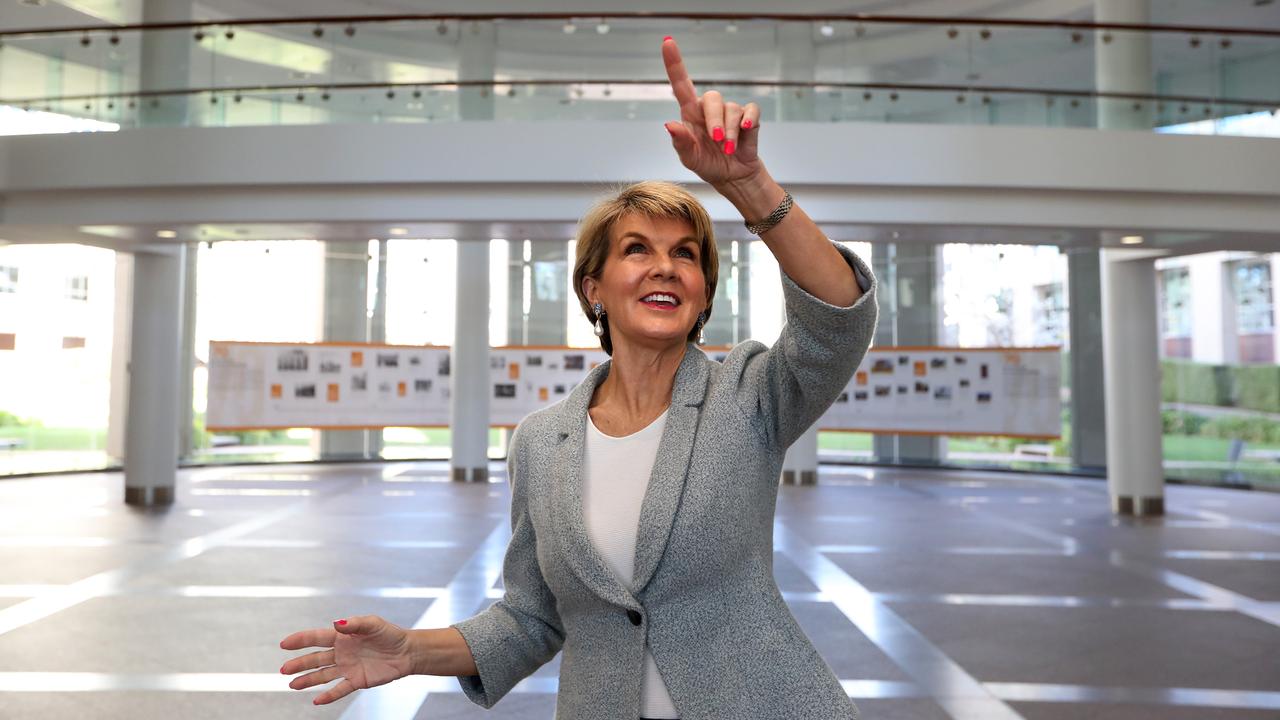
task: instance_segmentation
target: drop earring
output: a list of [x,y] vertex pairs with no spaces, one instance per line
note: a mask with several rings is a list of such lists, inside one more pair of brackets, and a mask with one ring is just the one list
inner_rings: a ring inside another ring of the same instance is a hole
[[696,341],[699,346],[705,345],[705,338],[703,332],[705,326],[706,316],[705,311],[699,314],[697,322],[698,334],[697,341]]
[[598,337],[603,337],[605,331],[602,322],[605,312],[601,303],[597,302],[593,307],[596,317],[596,321],[594,325],[594,334]]

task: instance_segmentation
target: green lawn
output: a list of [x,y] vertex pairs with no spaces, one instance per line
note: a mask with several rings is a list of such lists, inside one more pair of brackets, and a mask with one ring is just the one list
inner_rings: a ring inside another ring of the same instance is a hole
[[[1164,455],[1167,460],[1214,462],[1226,462],[1231,443],[1229,439],[1200,436],[1164,435]],[[1256,449],[1278,450],[1280,446],[1272,444],[1263,444],[1247,443],[1245,450]],[[1279,469],[1280,463],[1275,463]]]
[[[403,434],[416,433],[420,436],[421,440],[409,440],[402,437],[385,442],[386,445],[424,445],[442,447],[448,447],[451,443],[451,430],[447,428],[408,428],[406,429],[397,429],[397,434]],[[500,444],[500,429],[491,428],[489,432],[489,445],[494,448]]]
[[[1166,435],[1162,438],[1165,461],[1192,464],[1169,469],[1172,476],[1215,480],[1225,472],[1240,471],[1256,482],[1280,482],[1280,462],[1246,461],[1233,465],[1227,462],[1231,440],[1201,436]],[[22,426],[0,426],[0,438],[14,438],[23,441],[23,447],[0,452],[101,450],[106,447],[106,428],[53,428]],[[447,428],[428,429],[397,429],[388,446],[411,447],[416,446],[449,447],[452,432]],[[872,450],[872,435],[868,433],[820,432],[819,448],[824,450],[868,452]],[[948,446],[952,451],[970,453],[1008,453],[1012,444],[997,438],[951,438]],[[309,442],[306,438],[268,437],[262,433],[254,436],[255,444],[296,447],[306,446]],[[270,458],[254,452],[253,445],[245,445],[242,453],[229,449],[218,455],[217,462]],[[1249,443],[1246,450],[1268,449],[1280,451],[1280,445]],[[490,429],[489,445],[496,448],[500,442],[500,429]],[[1022,470],[1023,463],[1014,463],[1011,467]],[[1033,463],[1025,469],[1044,469]]]
[[21,440],[23,444],[20,450],[96,450],[105,448],[107,432],[106,428],[52,428],[25,426],[2,426],[0,430],[0,438]]
[[836,432],[818,432],[818,449],[852,451],[870,451],[872,447],[872,435],[868,433]]

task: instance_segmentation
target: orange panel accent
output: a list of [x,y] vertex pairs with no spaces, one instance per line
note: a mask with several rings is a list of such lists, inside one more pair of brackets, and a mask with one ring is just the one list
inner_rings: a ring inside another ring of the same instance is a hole
[[865,371],[858,371],[856,374],[856,384],[860,386],[864,386],[868,384],[868,373]]
[[871,352],[918,351],[941,352],[1003,352],[1011,350],[1022,352],[1048,352],[1061,350],[1062,346],[1001,347],[971,347],[949,346],[875,346],[870,349]]
[[210,344],[257,346],[294,346],[317,347],[348,347],[371,348],[436,349],[449,349],[449,346],[426,345],[400,345],[381,343],[355,342],[316,342],[312,343],[302,342],[274,342],[252,341],[223,341],[211,340]]
[[327,398],[328,402],[339,402],[339,385],[335,383],[330,383],[327,387]]
[[927,364],[923,361],[914,361],[914,375],[919,377],[920,376],[926,376],[927,372]]
[[548,400],[549,397],[548,388],[544,387],[539,387],[539,400],[544,402]]
[[510,363],[508,366],[509,379],[514,380],[518,380],[520,375],[520,367],[518,363]]
[[272,399],[280,399],[282,396],[282,384],[271,384],[270,394]]
[[1055,440],[1060,439],[1062,435],[1042,435],[1007,433],[969,432],[945,432],[889,429],[890,428],[848,428],[820,427],[819,431],[832,432],[851,432],[875,434],[891,434],[933,437],[1006,437],[1018,439],[1039,440]]
[[406,395],[407,389],[405,382],[399,382],[397,388],[397,392],[398,396],[403,397]]
[[359,368],[363,366],[363,352],[359,351],[352,351],[351,356],[351,364],[353,368]]

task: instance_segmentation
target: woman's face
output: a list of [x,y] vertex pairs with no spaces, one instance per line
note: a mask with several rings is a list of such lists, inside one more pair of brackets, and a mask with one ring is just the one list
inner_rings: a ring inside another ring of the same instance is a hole
[[680,219],[658,218],[632,213],[619,218],[611,230],[609,253],[598,281],[589,277],[583,281],[589,302],[603,304],[615,354],[620,346],[639,346],[658,349],[675,345],[683,346],[699,315],[706,307],[706,282],[702,267],[701,247],[690,224]]

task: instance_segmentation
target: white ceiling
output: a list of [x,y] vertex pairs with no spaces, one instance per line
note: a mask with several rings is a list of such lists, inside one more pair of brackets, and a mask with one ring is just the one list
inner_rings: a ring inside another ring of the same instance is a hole
[[[853,13],[956,17],[990,17],[1085,20],[1092,19],[1093,0],[854,0],[843,2],[755,0],[653,0],[639,4],[628,0],[544,0],[538,3],[521,0],[273,0],[201,0],[193,5],[196,19],[216,20],[333,15],[369,15],[426,13],[579,12],[588,19],[591,12],[622,12],[772,14]],[[141,19],[142,0],[46,0],[39,6],[28,5],[29,0],[1,0],[0,5],[0,30],[70,26],[99,23],[136,23]],[[1152,21],[1158,23],[1280,29],[1280,4],[1272,0],[1152,0]],[[184,0],[157,0],[168,4]]]

